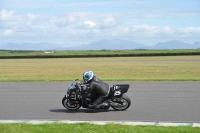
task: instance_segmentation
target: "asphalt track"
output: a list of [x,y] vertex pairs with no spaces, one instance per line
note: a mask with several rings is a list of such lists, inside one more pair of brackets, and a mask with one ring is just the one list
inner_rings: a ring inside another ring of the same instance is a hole
[[76,111],[69,111],[65,109],[62,105],[61,101],[66,92],[67,87],[69,84],[69,82],[23,82],[0,82],[0,120],[75,120],[92,121],[90,120],[99,121],[140,121],[147,122],[151,121],[158,122],[200,122],[200,82],[107,82],[111,85],[117,83],[130,83],[130,88],[127,94],[132,101],[130,108],[125,111],[114,111],[112,108],[107,111],[101,111],[93,112],[93,110],[87,109],[82,108]]

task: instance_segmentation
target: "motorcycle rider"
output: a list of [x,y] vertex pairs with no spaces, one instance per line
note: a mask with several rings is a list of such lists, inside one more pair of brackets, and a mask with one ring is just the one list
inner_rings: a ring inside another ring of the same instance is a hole
[[[93,101],[94,102],[87,107],[91,108],[99,108],[97,107],[101,106],[102,102],[108,97],[110,89],[109,90],[109,85],[98,78],[96,77],[92,71],[87,71],[83,73],[83,80],[86,85],[87,85],[88,89],[87,94],[88,92],[88,97],[91,97],[92,92],[98,93],[96,94],[98,95],[97,98]],[[105,105],[103,106],[109,106],[107,105],[109,104]]]

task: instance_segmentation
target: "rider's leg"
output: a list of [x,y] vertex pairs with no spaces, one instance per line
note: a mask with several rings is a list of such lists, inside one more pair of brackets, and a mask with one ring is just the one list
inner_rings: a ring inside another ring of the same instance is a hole
[[97,108],[99,104],[100,104],[109,96],[107,95],[105,96],[98,96],[93,103],[94,104],[92,104],[87,107],[92,108]]

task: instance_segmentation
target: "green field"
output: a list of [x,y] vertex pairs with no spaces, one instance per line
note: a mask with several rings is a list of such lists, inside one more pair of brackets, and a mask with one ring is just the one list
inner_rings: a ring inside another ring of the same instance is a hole
[[99,50],[95,51],[91,50],[87,51],[53,51],[53,53],[45,54],[44,51],[14,51],[4,50],[0,50],[0,57],[5,56],[25,56],[23,57],[30,56],[54,56],[66,56],[89,55],[122,55],[126,55],[130,54],[134,55],[143,54],[157,54],[162,53],[160,54],[166,53],[170,54],[171,53],[199,53],[200,55],[200,50],[195,49],[193,50]]
[[87,124],[81,123],[83,124],[43,124],[39,125],[21,124],[0,124],[0,132],[3,133],[198,133],[200,132],[200,128],[194,128],[190,126],[186,127],[166,127],[146,126],[138,126],[118,125],[114,124],[98,125]]
[[101,79],[107,81],[200,81],[200,56],[159,56],[155,57],[123,57],[101,58],[75,58],[37,59],[0,59],[0,82],[9,81],[68,81],[72,80],[76,78],[82,79],[82,73],[87,70],[91,70]]

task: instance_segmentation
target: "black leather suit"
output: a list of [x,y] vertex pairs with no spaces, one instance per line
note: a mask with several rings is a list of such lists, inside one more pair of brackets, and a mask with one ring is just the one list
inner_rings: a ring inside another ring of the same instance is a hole
[[108,96],[109,94],[109,85],[106,83],[102,81],[98,78],[95,76],[94,76],[92,80],[87,83],[89,84],[87,84],[89,89],[88,92],[88,93],[92,94],[92,92],[96,92],[97,93],[97,97],[93,102],[94,105],[96,106],[103,102]]

